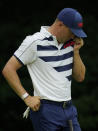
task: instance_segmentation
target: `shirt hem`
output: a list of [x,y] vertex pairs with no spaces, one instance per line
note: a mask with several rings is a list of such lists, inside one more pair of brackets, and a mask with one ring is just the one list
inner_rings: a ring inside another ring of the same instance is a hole
[[13,57],[14,55],[16,59],[24,66],[24,64],[14,53]]

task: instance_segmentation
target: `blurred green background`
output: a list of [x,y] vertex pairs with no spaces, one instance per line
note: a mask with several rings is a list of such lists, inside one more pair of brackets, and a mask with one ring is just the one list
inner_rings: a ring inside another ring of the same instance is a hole
[[[88,38],[84,39],[85,43],[83,47],[82,49],[81,47],[80,53],[82,60],[83,60],[86,67],[86,75],[85,79],[82,83],[78,83],[73,80],[72,85],[72,94],[73,102],[76,106],[78,110],[78,116],[82,131],[97,131],[98,129],[98,97],[97,99],[98,93],[98,23],[98,15],[96,5],[97,5],[97,1],[92,2],[87,0],[88,1],[70,0],[72,1],[66,0],[58,0],[60,1],[55,0],[23,1],[1,0],[0,3],[0,59],[0,131],[8,131],[6,130],[15,131],[22,131],[33,130],[31,123],[29,119],[26,120],[22,118],[22,113],[26,110],[26,106],[23,102],[11,89],[8,84],[3,77],[1,73],[2,70],[4,66],[8,60],[13,54],[14,52],[25,38],[27,35],[31,35],[36,32],[40,31],[40,26],[45,25],[51,25],[54,21],[58,12],[63,8],[68,7],[74,8],[78,10],[82,15],[84,18],[84,29],[88,36]],[[22,83],[25,89],[27,89],[30,94],[33,90],[31,80],[27,70],[26,67],[24,67],[18,71]]]

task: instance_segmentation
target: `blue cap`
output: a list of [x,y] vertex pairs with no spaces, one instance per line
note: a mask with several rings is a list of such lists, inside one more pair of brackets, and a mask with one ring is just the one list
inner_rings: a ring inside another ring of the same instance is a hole
[[86,37],[87,37],[86,33],[84,32],[82,28],[83,26],[83,19],[80,13],[74,9],[70,8],[63,8],[65,9],[61,10],[57,16],[58,19],[63,22],[64,25],[68,26],[75,36],[76,35],[78,37],[83,37],[81,38]]

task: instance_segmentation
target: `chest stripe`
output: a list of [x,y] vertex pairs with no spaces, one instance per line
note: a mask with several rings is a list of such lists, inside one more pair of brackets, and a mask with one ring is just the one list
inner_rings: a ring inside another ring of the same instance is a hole
[[48,45],[47,46],[37,45],[37,51],[49,51],[58,50],[58,48],[56,46]]
[[70,75],[68,76],[67,77],[70,82],[72,79],[72,75]]
[[[67,59],[71,57],[73,57],[73,51],[72,51],[70,52],[69,52],[65,54],[58,56],[43,56],[39,57],[41,56],[38,57],[40,58],[46,62],[59,61]],[[47,51],[47,53],[48,53],[48,52]]]
[[59,72],[66,71],[72,69],[73,63],[70,63],[70,64],[62,66],[54,67],[55,70]]

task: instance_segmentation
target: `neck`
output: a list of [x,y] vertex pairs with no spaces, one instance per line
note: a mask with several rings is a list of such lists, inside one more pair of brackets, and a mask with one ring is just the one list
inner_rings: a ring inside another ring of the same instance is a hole
[[57,35],[55,31],[55,28],[53,26],[53,25],[49,27],[48,30],[52,35],[57,37]]

